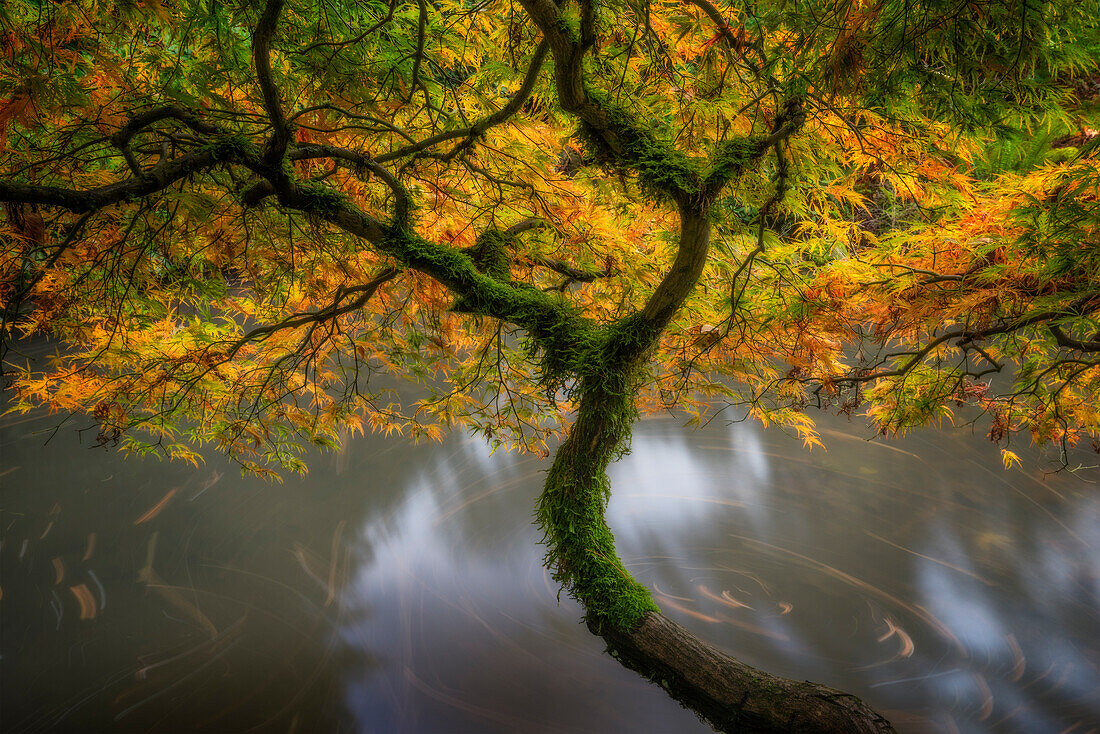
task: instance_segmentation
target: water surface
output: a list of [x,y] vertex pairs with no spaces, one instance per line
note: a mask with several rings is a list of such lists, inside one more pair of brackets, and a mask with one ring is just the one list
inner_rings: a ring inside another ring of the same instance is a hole
[[[310,476],[274,485],[243,477],[216,457],[198,469],[151,460],[124,461],[68,428],[43,445],[49,418],[8,419],[0,428],[2,726],[3,730],[108,731],[585,732],[709,732],[655,687],[616,664],[580,622],[580,608],[558,593],[543,568],[532,511],[547,461],[497,452],[463,435],[422,447],[376,437],[354,438],[342,453],[313,456]],[[1027,455],[1024,469],[1002,470],[996,446],[966,432],[928,430],[889,444],[869,440],[862,425],[823,416],[826,450],[809,453],[792,437],[745,423],[688,431],[670,419],[645,421],[636,430],[632,454],[613,468],[609,517],[629,569],[652,590],[666,614],[752,664],[794,678],[815,680],[857,693],[890,717],[901,732],[1083,732],[1100,730],[1100,490],[1097,471],[1043,475],[1041,461]]]

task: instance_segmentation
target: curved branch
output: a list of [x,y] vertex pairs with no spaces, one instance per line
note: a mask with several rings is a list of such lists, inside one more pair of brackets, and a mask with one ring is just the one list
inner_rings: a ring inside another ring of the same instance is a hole
[[532,288],[502,282],[488,274],[480,271],[469,253],[456,248],[431,242],[414,234],[403,225],[387,226],[346,201],[338,206],[316,207],[310,199],[299,199],[291,205],[333,224],[347,232],[363,237],[372,243],[377,251],[435,279],[459,297],[465,311],[484,314],[521,326],[546,350],[564,349],[580,331],[593,328],[595,322],[567,308],[559,298]]
[[132,173],[136,176],[142,176],[143,170],[129,145],[132,138],[147,127],[165,119],[175,119],[197,133],[212,136],[225,134],[221,129],[202,120],[196,113],[181,106],[173,104],[157,107],[134,116],[117,132],[110,137],[111,142],[119,149]]
[[1047,327],[1060,346],[1079,351],[1088,352],[1100,352],[1100,340],[1081,341],[1073,338],[1066,334],[1058,324],[1052,324]]
[[[731,278],[731,313],[726,322],[723,338],[728,334],[737,316],[739,305],[751,278],[751,268],[757,257],[765,252],[765,224],[767,216],[783,199],[788,188],[789,163],[783,151],[782,141],[775,143],[777,173],[775,190],[758,213],[758,222],[756,244],[753,250],[744,258]],[[739,288],[738,281],[744,272],[749,272]]]
[[421,152],[441,143],[459,138],[466,139],[451,152],[452,157],[460,150],[468,146],[471,142],[491,128],[509,119],[518,111],[531,95],[540,73],[549,49],[549,44],[544,40],[537,47],[520,88],[514,96],[504,107],[469,126],[458,130],[445,131],[379,156],[375,160],[379,163],[384,163]]
[[[512,287],[478,271],[472,259],[458,249],[430,242],[412,233],[400,215],[408,210],[409,200],[399,196],[394,224],[385,224],[331,190],[317,191],[297,186],[289,192],[273,191],[262,181],[255,196],[257,200],[270,193],[280,193],[280,204],[329,222],[349,233],[366,239],[381,253],[391,256],[406,266],[429,275],[476,307],[479,312],[522,326],[537,340],[550,339],[559,346],[590,320],[566,311],[560,299],[532,288]],[[214,143],[187,155],[158,164],[141,175],[116,183],[88,190],[33,185],[0,180],[0,201],[33,203],[83,213],[150,195],[192,175],[224,163],[237,163],[268,178],[269,172],[265,165],[257,160],[257,152],[232,143]],[[363,162],[397,188],[394,193],[403,191],[389,172],[367,159]],[[354,152],[334,148],[325,152],[355,158]]]
[[270,58],[271,44],[285,0],[268,0],[253,32],[253,57],[257,79],[261,92],[265,111],[273,126],[273,133],[264,159],[270,164],[274,164],[281,160],[291,139],[291,130],[282,107],[278,88],[274,81]]
[[395,197],[395,222],[406,222],[411,208],[411,200],[407,191],[392,173],[380,165],[378,161],[364,153],[331,145],[316,144],[296,147],[290,150],[287,157],[291,160],[300,160],[326,158],[345,161],[374,174],[390,188]]
[[166,119],[172,119],[182,123],[195,132],[207,136],[218,136],[226,134],[224,130],[204,120],[194,111],[177,104],[171,104],[156,107],[136,115],[128,120],[119,131],[113,134],[110,139],[113,144],[121,148],[126,147],[131,139],[138,133],[151,125]]
[[136,176],[119,182],[85,190],[27,184],[10,181],[0,180],[0,201],[24,202],[65,209],[77,213],[82,213],[102,209],[121,202],[139,198],[158,192],[177,182],[221,163],[226,159],[217,147],[211,146],[158,164]]
[[[681,223],[680,238],[676,257],[669,270],[646,302],[640,313],[652,329],[659,332],[667,325],[691,292],[699,278],[706,262],[710,242],[711,224],[705,212],[701,215],[681,207]],[[648,349],[649,343],[643,348]]]
[[331,103],[325,103],[310,106],[299,110],[289,118],[287,122],[293,122],[298,118],[309,113],[324,110],[335,112],[342,116],[358,120],[362,120],[386,129],[406,139],[411,143],[416,142],[406,131],[391,122],[367,115],[351,111]]
[[391,21],[395,12],[397,5],[397,0],[389,0],[387,13],[382,20],[368,28],[355,37],[346,41],[318,41],[302,49],[290,52],[299,55],[304,55],[318,48],[327,47],[338,48],[358,44],[368,36]]
[[[801,99],[796,97],[788,100],[775,119],[770,134],[761,137],[730,140],[720,146],[713,157],[710,169],[704,177],[703,186],[709,198],[715,198],[724,186],[740,174],[747,166],[763,157],[771,147],[777,147],[800,130],[805,121],[805,117]],[[787,185],[786,159],[780,158],[779,163],[785,170],[779,174],[777,188],[778,198],[768,204],[770,208],[784,197]]]

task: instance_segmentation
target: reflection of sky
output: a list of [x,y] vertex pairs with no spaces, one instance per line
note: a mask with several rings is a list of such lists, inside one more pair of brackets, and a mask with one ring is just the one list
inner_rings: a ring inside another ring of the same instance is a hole
[[[707,731],[689,714],[602,653],[602,643],[577,622],[581,612],[568,600],[558,609],[554,589],[542,568],[537,529],[531,524],[531,509],[542,478],[535,461],[501,451],[490,457],[481,441],[454,438],[409,476],[402,505],[385,517],[366,515],[359,542],[370,551],[344,591],[344,603],[354,609],[340,633],[346,646],[384,659],[381,669],[350,673],[345,679],[344,700],[361,731],[527,731],[594,732],[630,729],[638,719],[649,721],[655,731]],[[561,711],[563,700],[573,700],[571,711]]]
[[[363,731],[706,731],[654,686],[619,666],[579,621],[582,612],[556,590],[543,567],[532,513],[548,462],[489,449],[480,441],[453,435],[441,445],[412,447],[399,440],[355,438],[344,453],[311,460],[312,475],[277,486],[238,480],[232,467],[214,462],[194,474],[178,465],[130,461],[60,443],[28,449],[19,425],[0,426],[0,450],[11,473],[4,476],[3,586],[5,715],[18,705],[18,721],[50,720],[90,700],[106,720],[141,703],[123,722],[135,729],[167,722],[215,721],[240,731],[288,704],[287,729],[298,712],[345,706]],[[1039,734],[1088,731],[1100,717],[1100,493],[1091,475],[1053,475],[1001,470],[996,448],[980,437],[927,431],[889,445],[852,438],[859,426],[823,417],[828,452],[807,453],[796,439],[746,423],[687,432],[668,419],[638,425],[631,455],[612,468],[613,496],[608,515],[626,562],[671,617],[754,665],[797,679],[810,678],[861,694],[907,731]],[[134,576],[158,536],[154,568],[168,585],[150,589]],[[94,620],[81,619],[76,584],[86,584],[98,603]],[[225,635],[219,648],[194,624],[196,609]],[[85,558],[91,532],[99,537],[95,552]],[[134,523],[158,505],[156,518]],[[139,687],[133,671],[149,668]]]
[[[1064,502],[1018,478],[989,482],[987,466],[969,470],[965,446],[952,438],[915,447],[921,455],[858,441],[833,440],[830,453],[805,454],[797,443],[745,423],[691,434],[663,420],[638,426],[630,455],[611,468],[613,495],[607,515],[627,564],[656,594],[666,613],[751,663],[796,678],[811,678],[858,693],[899,720],[899,731],[1056,732],[1099,716],[1095,595],[1100,572],[1097,495],[1070,492]],[[546,464],[500,452],[492,456],[477,440],[453,439],[406,478],[397,507],[385,516],[366,514],[359,540],[369,550],[345,593],[345,603],[361,612],[348,615],[342,634],[345,644],[385,658],[380,671],[346,677],[346,701],[362,725],[426,731],[467,721],[471,731],[562,727],[562,731],[645,726],[674,732],[686,724],[664,708],[638,716],[659,694],[629,687],[631,679],[599,653],[600,644],[574,623],[580,613],[572,603],[557,609],[530,517]],[[561,700],[575,702],[576,710],[563,715]],[[598,702],[590,692],[602,685],[606,698]]]
[[968,651],[989,657],[999,653],[1007,653],[1005,634],[998,617],[998,611],[993,601],[983,590],[980,582],[976,583],[970,560],[959,541],[942,522],[934,521],[926,532],[924,547],[926,558],[934,557],[943,563],[950,564],[953,568],[918,557],[914,561],[918,600],[926,604],[932,613],[943,622]]
[[736,513],[748,519],[755,528],[768,521],[765,490],[770,478],[768,460],[755,427],[744,424],[731,425],[728,439],[717,431],[706,434],[710,442],[722,442],[713,450],[701,449],[696,442],[699,436],[682,430],[670,422],[639,423],[633,438],[631,454],[608,469],[613,491],[607,517],[621,547],[641,550],[646,536],[659,535],[666,551],[671,551],[670,539],[690,539],[694,528],[707,519],[727,513]]
[[[1068,711],[1081,708],[1087,716],[1100,717],[1096,702],[1100,689],[1096,644],[1100,635],[1100,606],[1093,594],[1083,628],[1071,617],[1086,583],[1100,577],[1095,516],[1100,503],[1094,494],[1068,500],[1061,517],[1044,515],[1030,538],[1020,538],[1018,527],[999,525],[1000,533],[986,532],[971,540],[970,552],[958,530],[940,518],[927,529],[923,551],[950,566],[914,558],[918,599],[959,639],[966,651],[951,674],[927,678],[936,699],[953,703],[960,711],[978,719],[961,723],[962,731],[999,731],[992,711],[1015,712],[1003,730],[1026,732],[1061,731],[1067,727],[1034,703],[1037,698],[1050,698],[1053,706]],[[1011,570],[1017,584],[1006,590],[1002,583],[976,583],[975,555],[991,555]],[[1053,631],[1079,630],[1087,635],[1090,624],[1092,649],[1087,651]],[[988,708],[974,707],[975,701],[984,701]]]

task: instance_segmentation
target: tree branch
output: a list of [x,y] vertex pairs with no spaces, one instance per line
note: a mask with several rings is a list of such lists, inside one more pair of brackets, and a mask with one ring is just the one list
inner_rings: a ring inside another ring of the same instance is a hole
[[451,152],[451,156],[468,146],[471,142],[491,128],[511,118],[529,98],[534,88],[548,52],[549,44],[544,40],[537,47],[520,88],[515,95],[504,107],[469,126],[462,129],[440,132],[421,141],[407,145],[379,156],[375,160],[379,163],[384,163],[419,153],[441,143],[459,138],[466,139]]
[[[278,162],[282,159],[291,138],[291,129],[283,110],[278,88],[274,81],[270,58],[271,44],[285,0],[267,0],[253,34],[253,57],[257,80],[262,95],[264,109],[273,127],[273,133],[264,156],[265,161],[275,170],[279,170]],[[280,173],[278,177],[281,181],[276,183],[277,190],[292,183],[287,175]]]
[[[298,314],[279,322],[254,328],[235,341],[225,355],[226,360],[233,358],[240,349],[248,343],[266,337],[281,330],[294,328],[312,323],[320,323],[362,308],[374,295],[381,286],[398,275],[401,271],[396,268],[387,268],[366,284],[339,289],[330,305],[317,311]],[[359,297],[342,306],[340,304],[346,297],[359,292]]]
[[1079,351],[1088,352],[1100,352],[1100,340],[1081,341],[1073,338],[1066,334],[1058,324],[1052,324],[1047,327],[1060,346]]
[[[958,339],[957,346],[961,348],[975,348],[975,343],[990,337],[1012,333],[1028,327],[1072,315],[1083,315],[1085,307],[1100,295],[1100,291],[1090,291],[1062,309],[1040,312],[984,329],[959,328],[950,330],[933,339],[916,351],[889,355],[885,357],[909,356],[910,360],[897,369],[833,378],[833,382],[839,384],[856,384],[883,378],[905,375],[936,347],[953,339]],[[1100,341],[1081,342],[1066,335],[1057,324],[1046,324],[1047,328],[1061,346],[1087,352],[1100,351]],[[998,364],[990,359],[993,364]]]
[[0,201],[21,202],[66,209],[78,214],[101,209],[121,202],[148,196],[192,175],[210,168],[226,160],[225,152],[212,145],[174,159],[167,160],[143,171],[140,175],[115,183],[87,190],[72,189],[50,186],[43,186],[0,180]]
[[374,174],[390,188],[395,197],[395,222],[406,222],[411,208],[411,200],[407,191],[394,175],[367,154],[336,146],[316,144],[292,148],[288,153],[288,159],[293,160],[327,158],[345,161]]
[[177,104],[172,104],[156,107],[131,117],[123,127],[111,136],[111,142],[119,148],[124,148],[135,135],[151,125],[166,119],[172,119],[182,123],[195,132],[205,136],[212,137],[225,135],[226,131],[204,120],[195,112]]

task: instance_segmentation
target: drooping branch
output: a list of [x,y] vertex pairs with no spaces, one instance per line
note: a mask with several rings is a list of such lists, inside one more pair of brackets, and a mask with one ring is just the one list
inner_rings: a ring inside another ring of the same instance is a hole
[[[318,324],[358,310],[362,309],[378,290],[383,285],[397,276],[401,271],[396,268],[386,268],[367,283],[338,289],[331,304],[315,311],[296,314],[276,323],[256,327],[245,334],[232,344],[224,356],[226,360],[231,359],[242,347],[251,342],[264,339],[278,331],[295,328],[309,324]],[[358,297],[344,303],[345,299],[353,295]]]
[[1052,324],[1048,328],[1060,346],[1078,351],[1089,352],[1100,352],[1100,340],[1094,339],[1086,341],[1079,340],[1072,337],[1065,333],[1059,324]]
[[[769,149],[779,146],[800,130],[805,122],[802,100],[797,97],[791,97],[774,119],[771,131],[767,135],[728,141],[719,147],[704,178],[704,187],[710,197],[714,197],[749,165],[765,156]],[[768,205],[771,209],[781,201],[786,192],[788,172],[777,170],[778,196]],[[777,161],[781,167],[787,164],[784,158]]]
[[345,41],[329,41],[319,40],[303,48],[290,52],[299,55],[305,55],[316,49],[326,47],[338,49],[348,46],[352,46],[361,42],[376,31],[391,22],[398,4],[398,0],[389,0],[386,15],[376,23],[367,28],[354,37]]
[[406,223],[412,204],[408,192],[395,176],[375,159],[364,153],[336,146],[316,144],[312,145],[296,147],[289,151],[288,156],[289,160],[304,160],[322,158],[345,161],[352,164],[357,168],[367,171],[375,175],[389,187],[394,196],[394,222]]
[[[268,175],[268,193],[275,193],[285,207],[315,216],[367,241],[378,251],[437,280],[479,312],[522,326],[537,340],[550,339],[559,345],[568,340],[574,329],[588,320],[567,308],[563,301],[554,295],[501,282],[480,271],[468,255],[455,248],[430,242],[412,233],[405,219],[410,202],[394,178],[370,160],[358,161],[376,171],[398,194],[394,221],[388,225],[367,213],[334,191],[295,185],[285,189],[279,189],[279,181],[259,159],[259,151],[237,140],[218,141],[183,156],[157,165],[137,177],[89,190],[69,189],[12,182],[0,180],[0,201],[24,202],[66,209],[78,213],[99,210],[111,205],[148,196],[184,179],[221,165],[239,164],[261,175]],[[349,152],[333,149],[326,152],[356,159]]]
[[[1045,325],[1060,346],[1085,352],[1100,351],[1100,342],[1083,342],[1068,336],[1056,321],[1064,318],[1085,315],[1087,307],[1096,304],[1100,291],[1089,291],[1062,308],[1037,312],[1014,319],[1004,320],[984,328],[976,328],[965,326],[948,329],[912,351],[891,354],[886,357],[907,357],[906,362],[895,369],[874,371],[832,378],[832,382],[841,385],[853,385],[885,378],[905,376],[938,346],[953,341],[958,348],[973,348],[991,337],[1012,334],[1034,326]],[[995,360],[985,357],[995,364]]]
[[[730,279],[730,300],[731,312],[723,330],[723,338],[727,335],[738,315],[742,298],[750,280],[752,267],[755,261],[765,250],[765,225],[767,217],[783,201],[789,186],[790,165],[783,149],[783,144],[782,140],[775,142],[776,164],[776,183],[772,194],[759,211],[755,246],[744,258]],[[743,273],[745,278],[741,280]]]
[[198,134],[209,137],[225,136],[227,132],[221,128],[205,120],[196,112],[177,104],[170,104],[156,107],[133,116],[115,133],[111,137],[111,142],[119,148],[125,148],[134,136],[158,122],[171,119],[181,123]]
[[182,123],[193,131],[205,136],[220,136],[226,134],[221,129],[203,120],[198,114],[179,105],[172,104],[153,108],[130,118],[122,128],[110,137],[111,142],[122,154],[133,175],[140,177],[144,171],[130,147],[130,142],[133,137],[161,120],[172,119]]

